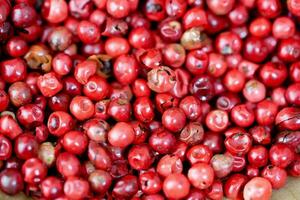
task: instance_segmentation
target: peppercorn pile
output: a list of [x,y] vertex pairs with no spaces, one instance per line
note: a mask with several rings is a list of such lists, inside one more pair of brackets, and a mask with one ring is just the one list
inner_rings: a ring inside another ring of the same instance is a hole
[[0,188],[5,194],[14,195],[21,192],[35,199],[48,200],[99,200],[103,199],[142,200],[183,199],[189,200],[222,199],[269,200],[273,190],[283,188],[288,176],[300,177],[300,29],[300,0],[71,0],[0,0]]

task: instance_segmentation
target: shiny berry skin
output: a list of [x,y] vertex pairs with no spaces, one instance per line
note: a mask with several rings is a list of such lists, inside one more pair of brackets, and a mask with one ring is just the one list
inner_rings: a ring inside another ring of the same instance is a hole
[[56,136],[61,136],[72,129],[74,125],[74,122],[72,116],[67,113],[63,111],[56,111],[51,114],[48,119],[47,126],[50,133]]
[[40,125],[43,123],[44,119],[44,114],[42,109],[37,105],[32,104],[28,104],[23,106],[22,106],[18,109],[17,114],[17,118],[20,123],[21,124],[26,127],[31,128],[35,126]]
[[37,14],[34,8],[31,6],[25,3],[20,3],[16,5],[15,5],[12,10],[11,17],[12,21],[16,27],[20,28],[24,28],[33,25],[37,17]]
[[293,36],[295,33],[295,29],[296,29],[294,21],[290,18],[286,17],[280,17],[276,19],[275,20],[273,24],[272,31],[274,37],[278,39],[286,39]]
[[300,122],[297,116],[298,115],[300,110],[298,108],[294,107],[285,107],[279,111],[275,119],[275,125],[277,125],[280,129],[295,130],[295,131],[299,129],[300,125]]
[[47,39],[48,43],[52,50],[57,51],[63,51],[69,47],[71,45],[72,41],[72,34],[67,28],[58,26],[58,27],[53,28],[53,29],[49,34]]
[[147,81],[143,79],[136,79],[132,84],[132,90],[133,94],[137,97],[146,97],[150,96],[151,92],[151,91],[147,84]]
[[2,135],[0,135],[0,160],[6,160],[10,158],[12,154],[12,149],[13,149],[11,141],[9,139]]
[[212,158],[210,162],[212,167],[214,171],[215,176],[219,178],[225,177],[226,176],[232,171],[233,167],[234,157],[229,154],[215,154]]
[[291,37],[291,38],[286,39],[282,39],[279,44],[277,50],[277,54],[280,60],[284,61],[285,62],[294,62],[298,60],[300,56],[299,49],[300,51],[300,47],[299,40],[300,39]]
[[162,186],[162,182],[160,178],[156,172],[151,171],[147,171],[139,175],[139,184],[141,188],[142,191],[146,194],[155,194],[159,192],[161,190]]
[[11,138],[9,139],[14,139],[23,132],[23,131],[17,122],[12,116],[9,115],[5,115],[0,117],[0,133],[7,137]]
[[67,75],[71,70],[73,66],[72,60],[70,56],[64,53],[59,53],[53,58],[52,63],[53,70],[59,75]]
[[133,105],[133,109],[135,117],[138,121],[142,122],[147,123],[152,121],[154,117],[155,116],[153,103],[151,101],[148,97],[141,97],[137,98]]
[[180,22],[176,20],[171,18],[167,18],[159,24],[158,30],[161,37],[164,41],[172,42],[176,42],[180,40],[181,36],[182,36],[183,30],[182,26]]
[[108,97],[110,93],[110,87],[105,79],[99,76],[95,75],[88,79],[88,82],[84,85],[83,89],[83,93],[90,99],[95,101],[99,101],[104,99]]
[[202,8],[196,7],[191,9],[190,9],[184,14],[183,19],[183,25],[185,30],[190,28],[198,26],[202,27],[206,27],[208,23],[206,13]]
[[180,102],[179,107],[183,110],[187,117],[189,119],[193,121],[200,117],[202,114],[201,103],[196,97],[192,96],[185,96]]
[[13,37],[7,42],[6,46],[6,50],[8,54],[12,57],[20,57],[24,56],[27,52],[29,48],[27,43],[26,42],[26,41],[19,37]]
[[183,171],[183,167],[182,162],[178,156],[174,155],[166,155],[162,157],[157,164],[156,170],[159,175],[163,177],[167,177],[168,175],[176,173],[180,173]]
[[107,114],[117,121],[128,122],[130,119],[132,111],[132,107],[130,103],[127,99],[119,98],[115,99],[113,99],[108,105],[107,110]]
[[227,150],[231,153],[235,155],[244,155],[249,152],[250,149],[252,145],[252,139],[249,134],[245,133],[235,133],[225,139],[224,143]]
[[86,149],[88,144],[88,140],[87,136],[83,133],[78,131],[70,131],[65,134],[62,140],[62,144],[65,150],[71,153],[80,155],[84,153]]
[[268,150],[263,146],[253,146],[248,153],[248,160],[251,165],[255,167],[262,167],[267,165],[268,161]]
[[300,104],[300,92],[299,94],[300,83],[296,83],[289,85],[289,86],[286,91],[285,95],[286,99],[289,102],[287,103],[293,104],[299,106]]
[[205,163],[198,163],[193,165],[192,166],[188,172],[188,178],[192,185],[196,188],[201,189],[205,189],[211,186],[213,182],[214,178],[214,173],[213,168],[209,165]]
[[16,82],[11,85],[10,86],[8,90],[8,94],[9,94],[10,101],[14,106],[19,107],[29,103],[32,101],[32,95],[29,87],[26,83],[22,82]]
[[89,186],[90,188],[88,181],[78,177],[68,177],[64,184],[63,188],[64,194],[65,194],[67,198],[71,198],[75,200],[79,200],[87,196],[89,192]]
[[186,117],[183,111],[179,108],[170,108],[163,113],[162,118],[162,123],[164,126],[164,127],[173,132],[178,132],[185,126],[186,122]]
[[262,17],[259,17],[255,19],[251,22],[249,29],[249,32],[254,36],[262,38],[268,36],[272,30],[272,25],[270,21],[266,18]]
[[207,71],[208,63],[209,58],[207,53],[202,50],[194,50],[189,52],[188,51],[186,58],[186,62],[185,64],[188,71],[194,75],[200,75]]
[[136,170],[145,170],[149,168],[152,164],[154,160],[152,151],[149,146],[145,144],[140,144],[142,145],[137,145],[132,147],[129,151],[128,156],[128,160],[131,167]]
[[257,105],[255,112],[256,117],[256,121],[261,125],[271,125],[274,123],[276,115],[277,115],[278,110],[278,106],[273,102],[269,100],[264,100],[260,102]]
[[109,14],[116,18],[122,18],[128,16],[128,15],[130,11],[130,5],[129,1],[125,0],[107,0],[106,5],[106,9]]
[[250,37],[246,40],[244,48],[243,55],[247,60],[254,62],[259,63],[264,61],[268,55],[268,49],[260,38],[258,38],[251,36],[253,37]]
[[239,92],[244,88],[245,80],[246,79],[244,74],[238,70],[236,69],[232,69],[226,73],[224,78],[223,81],[224,84],[227,89],[232,92]]
[[224,58],[221,54],[211,53],[209,55],[209,61],[208,68],[207,70],[208,74],[214,78],[216,78],[220,77],[226,72],[227,68],[227,63],[226,63]]
[[201,76],[197,76],[191,80],[189,87],[189,89],[190,93],[194,95],[195,97],[199,98],[200,101],[208,101],[212,99],[215,94],[215,90],[213,84],[214,81],[210,76],[206,75],[199,75]]
[[206,2],[208,7],[214,14],[219,15],[224,15],[230,12],[230,11],[233,7],[235,3],[235,0],[227,0],[223,1],[211,0],[207,0]]
[[166,65],[174,68],[178,68],[182,66],[184,64],[186,56],[185,50],[182,46],[182,45],[174,43],[175,44],[170,44],[166,45],[166,46],[162,51],[164,65],[165,63]]
[[213,155],[213,153],[207,146],[200,144],[198,145],[193,146],[187,151],[186,156],[191,165],[193,165],[197,163],[209,163]]
[[266,90],[265,85],[258,81],[254,79],[252,79],[247,82],[244,87],[243,92],[244,97],[249,101],[253,103],[256,103],[264,99],[266,95]]
[[254,177],[248,182],[246,184],[243,191],[243,196],[245,200],[253,200],[266,199],[270,199],[272,194],[272,186],[270,182],[266,179],[261,177]]
[[74,76],[77,81],[82,84],[86,84],[87,83],[89,78],[95,74],[97,70],[97,63],[95,61],[91,60],[86,60],[76,65],[74,71]]
[[253,123],[255,120],[255,114],[253,110],[246,105],[244,104],[239,104],[241,105],[234,106],[231,111],[231,120],[237,125],[243,127],[248,127],[253,124]]
[[112,192],[113,196],[120,198],[128,198],[134,195],[138,190],[138,181],[136,177],[132,175],[126,175],[117,181],[114,187]]
[[166,13],[165,6],[165,1],[161,0],[146,0],[144,6],[144,12],[147,18],[151,20],[152,21],[160,21],[164,18],[165,18]]
[[61,90],[62,90],[63,86],[60,81],[53,72],[52,72],[45,74],[39,77],[37,83],[37,85],[42,94],[47,97],[50,97],[56,94]]
[[98,27],[94,24],[92,22],[86,21],[84,20],[79,23],[77,29],[77,34],[79,38],[83,43],[88,44],[93,44],[98,42],[100,38],[100,31]]
[[84,120],[90,118],[94,113],[94,105],[92,101],[88,98],[84,96],[75,96],[71,101],[70,106],[70,110],[73,115],[79,120]]
[[133,29],[131,32],[130,32],[128,40],[129,40],[130,45],[137,49],[144,48],[142,49],[146,49],[153,48],[155,44],[155,40],[153,34],[148,29],[141,27]]
[[36,138],[32,134],[28,133],[24,133],[20,135],[15,139],[14,150],[14,151],[17,157],[23,160],[27,160],[29,159],[37,156],[39,145]]
[[263,16],[267,18],[274,18],[278,16],[280,14],[281,10],[281,4],[279,0],[271,0],[267,1],[263,0],[257,0],[256,3],[259,13]]
[[161,154],[166,154],[170,152],[174,147],[176,143],[176,139],[174,135],[170,132],[162,128],[160,128],[152,133],[152,134],[149,138],[149,145],[150,145],[152,149]]
[[111,185],[112,181],[112,178],[109,173],[103,170],[95,170],[95,171],[89,174],[89,176],[88,180],[90,184],[91,189],[95,192],[99,193],[103,193],[107,191]]
[[22,167],[22,173],[24,177],[24,181],[29,184],[37,184],[41,182],[47,175],[47,171],[48,171],[46,166],[40,159],[36,158],[31,158],[27,160],[26,160]]
[[180,17],[185,13],[187,5],[187,2],[182,0],[177,0],[173,1],[171,0],[167,0],[165,4],[166,10],[167,15],[171,17],[178,18]]
[[108,133],[108,140],[109,142],[112,146],[121,147],[123,148],[129,145],[133,142],[135,135],[134,131],[131,125],[125,122],[118,122],[118,123],[114,125],[110,131]]
[[9,169],[4,169],[0,174],[0,187],[3,192],[9,195],[15,195],[20,192],[24,189],[24,185],[23,178],[20,172],[16,169],[12,169],[8,168]]
[[64,152],[59,154],[56,160],[56,166],[57,170],[62,176],[67,177],[74,176],[78,175],[80,168],[80,162],[78,158],[74,155],[70,153],[66,152]]
[[138,74],[138,68],[139,70],[138,64],[136,60],[133,56],[126,55],[122,55],[117,58],[116,59],[114,63],[113,71],[116,78],[121,84],[126,85],[131,83],[137,78]]
[[63,183],[60,179],[53,176],[50,176],[43,180],[40,186],[41,187],[41,191],[44,197],[49,198],[56,198],[62,195],[63,193]]
[[219,34],[215,41],[216,45],[216,47],[219,53],[225,55],[236,54],[240,52],[242,48],[242,42],[238,35],[234,33],[230,32],[224,32],[220,34]]
[[281,85],[286,79],[288,75],[288,72],[286,66],[283,64],[281,63],[269,62],[265,64],[264,64],[260,70],[259,74],[262,81],[266,86],[271,87],[277,87]]
[[3,90],[1,88],[0,93],[0,112],[5,111],[9,104],[9,97],[7,93]]
[[88,158],[97,169],[101,169],[106,170],[111,168],[112,166],[112,161],[111,157],[105,148],[98,144],[93,141],[90,141],[88,148]]
[[232,174],[225,183],[224,188],[224,192],[226,197],[232,199],[242,198],[243,188],[247,181],[247,177],[241,174]]
[[206,117],[206,125],[211,131],[218,132],[224,131],[227,128],[229,121],[227,112],[226,112],[222,110],[213,110],[208,113]]
[[27,69],[26,64],[23,59],[19,58],[15,58],[13,59],[7,60],[0,62],[1,78],[2,76],[3,80],[9,83],[12,83],[23,80],[26,78],[27,72],[26,67]]
[[129,42],[125,39],[121,37],[111,37],[107,39],[105,43],[105,51],[109,56],[116,57],[120,56],[129,52],[130,48]]
[[167,176],[163,183],[163,191],[167,198],[169,198],[178,199],[183,198],[188,195],[190,189],[190,185],[189,181],[184,174],[169,174],[171,175]]
[[239,98],[236,94],[232,93],[224,93],[223,95],[219,96],[219,97],[216,102],[216,107],[221,110],[226,111],[228,112],[232,110],[233,107],[240,103],[240,99]]
[[283,187],[284,187],[285,184],[287,179],[287,172],[283,169],[276,166],[268,165],[262,170],[261,174],[263,178],[265,178],[271,182],[273,190],[274,189],[279,189]]
[[290,163],[294,160],[295,154],[288,145],[279,143],[277,144],[275,144],[270,148],[269,153],[269,158],[272,165],[277,166],[283,168],[287,167]]
[[81,95],[82,91],[82,86],[74,77],[68,76],[62,79],[63,85],[64,86],[63,91],[67,93],[69,95],[74,96]]
[[67,2],[66,2],[63,0],[47,0],[43,2],[42,9],[42,15],[48,22],[53,23],[59,23],[63,21],[67,18],[68,14],[68,7]]
[[298,16],[299,16],[299,12],[297,11],[299,11],[298,2],[299,4],[298,0],[288,0],[287,3],[287,7],[288,9],[293,15]]
[[300,67],[299,63],[300,64],[299,62],[296,62],[294,63],[290,66],[289,73],[291,79],[295,82],[300,82],[300,77],[299,79],[300,73]]

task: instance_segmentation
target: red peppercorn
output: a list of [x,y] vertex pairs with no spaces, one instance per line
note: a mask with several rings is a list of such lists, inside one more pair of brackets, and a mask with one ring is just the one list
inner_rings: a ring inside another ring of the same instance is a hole
[[137,77],[138,75],[138,64],[136,60],[133,56],[125,55],[121,55],[115,60],[113,69],[114,73],[115,76],[119,83],[124,84],[124,85],[132,83]]
[[88,82],[84,85],[83,89],[83,93],[90,99],[95,101],[99,101],[104,99],[108,97],[110,93],[110,87],[105,79],[99,76],[95,75],[88,79]]
[[155,44],[155,40],[153,34],[147,29],[142,27],[138,27],[138,28],[133,29],[130,33],[128,38],[129,42],[133,47],[137,49],[141,48],[146,49],[153,48]]
[[68,16],[68,7],[67,3],[63,0],[47,0],[43,2],[42,8],[42,12],[41,12],[43,16],[48,22],[53,23],[59,23],[65,20]]
[[227,127],[229,122],[227,121],[229,121],[227,112],[220,110],[214,110],[209,112],[206,117],[206,125],[211,131],[218,132],[224,131]]
[[163,113],[162,118],[162,123],[164,126],[164,127],[173,132],[178,132],[185,126],[186,122],[186,117],[183,111],[179,108],[170,108]]
[[165,154],[171,151],[174,147],[176,143],[176,139],[174,135],[168,131],[162,128],[157,129],[159,130],[154,131],[151,135],[149,139],[149,145],[150,145],[152,149],[161,154]]
[[60,197],[63,193],[63,185],[62,180],[53,176],[50,176],[43,180],[41,184],[41,191],[44,197],[49,198],[56,198]]
[[136,170],[145,170],[149,168],[152,164],[154,160],[152,151],[149,147],[149,146],[145,144],[140,144],[142,145],[137,145],[133,147],[129,150],[128,156],[128,160],[131,167]]
[[24,181],[29,184],[36,184],[40,183],[45,179],[47,175],[47,171],[48,171],[46,166],[40,159],[36,158],[31,158],[27,160],[26,160],[22,167],[22,173],[24,177]]
[[8,115],[5,115],[0,117],[0,133],[4,135],[5,136],[9,137],[10,139],[14,139],[23,132],[23,131],[17,122],[12,116]]
[[118,122],[108,133],[108,140],[111,145],[118,147],[125,147],[132,143],[134,139],[135,134],[133,129],[131,125],[127,123],[123,122]]
[[269,154],[269,158],[271,163],[276,166],[283,168],[287,167],[294,159],[295,156],[294,153],[289,146],[285,145],[287,144],[277,143],[279,144],[274,144],[270,149]]
[[271,197],[272,192],[272,188],[271,184],[267,179],[259,177],[254,177],[246,184],[243,191],[243,195],[244,199],[248,200],[249,199],[270,199]]
[[247,181],[247,177],[241,174],[235,174],[231,176],[230,176],[226,182],[225,181],[224,190],[225,195],[227,198],[231,198],[233,199],[238,198],[242,198],[242,190]]
[[267,179],[268,180],[269,180],[272,185],[272,188],[277,189],[281,188],[285,185],[287,177],[287,174],[285,170],[276,166],[268,165],[262,171],[262,177]]
[[20,172],[16,169],[11,169],[7,168],[9,169],[4,169],[0,174],[0,187],[2,191],[9,195],[15,195],[20,192],[24,189],[24,185],[23,178]]
[[68,178],[64,184],[63,189],[64,192],[67,198],[71,198],[75,200],[79,200],[87,196],[89,192],[89,186],[90,188],[88,181],[81,179],[83,178],[75,177],[68,177]]
[[88,98],[84,96],[76,96],[71,100],[70,107],[70,112],[79,120],[85,120],[93,116],[94,114],[94,105],[92,101]]
[[188,195],[190,188],[190,184],[188,180],[185,175],[179,173],[177,174],[171,174],[167,177],[166,178],[163,183],[163,191],[167,198],[171,198],[178,199],[183,198]]
[[214,173],[213,168],[209,165],[205,163],[199,163],[195,164],[189,169],[188,174],[188,178],[192,185],[196,188],[201,189],[205,189],[211,186],[213,182],[214,178]]

